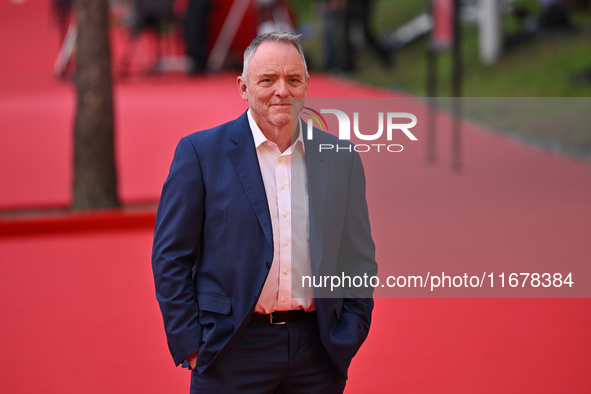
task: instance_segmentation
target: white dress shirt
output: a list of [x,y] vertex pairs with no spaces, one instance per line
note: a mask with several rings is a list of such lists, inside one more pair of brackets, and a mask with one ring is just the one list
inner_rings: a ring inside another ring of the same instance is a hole
[[255,309],[256,313],[268,314],[275,311],[300,310],[310,311],[315,310],[314,289],[295,287],[292,295],[292,280],[299,284],[303,275],[312,276],[309,241],[309,223],[308,198],[305,153],[301,129],[301,123],[298,139],[282,153],[276,144],[266,138],[254,120],[249,109],[246,114],[252,131],[259,163],[267,198],[272,223],[274,252],[273,261]]

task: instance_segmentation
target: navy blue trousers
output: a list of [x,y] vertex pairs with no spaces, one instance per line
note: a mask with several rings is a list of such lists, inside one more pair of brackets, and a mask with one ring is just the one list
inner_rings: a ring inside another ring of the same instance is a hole
[[266,323],[250,323],[233,350],[216,363],[212,365],[202,374],[192,370],[191,394],[239,394],[288,394],[332,394],[342,393],[345,387],[346,381],[336,368],[324,348],[319,337],[317,320],[314,313],[311,317],[281,325],[273,325]]

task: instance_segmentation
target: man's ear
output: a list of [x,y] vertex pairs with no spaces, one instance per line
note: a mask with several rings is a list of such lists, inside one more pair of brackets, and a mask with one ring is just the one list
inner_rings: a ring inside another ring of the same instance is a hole
[[237,84],[241,98],[245,101],[248,101],[248,95],[247,91],[248,87],[246,81],[241,77],[243,76],[238,76],[237,80]]

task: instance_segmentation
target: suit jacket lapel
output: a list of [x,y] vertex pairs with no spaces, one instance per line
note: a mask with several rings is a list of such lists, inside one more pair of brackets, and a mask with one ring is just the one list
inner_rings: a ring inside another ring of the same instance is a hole
[[246,113],[245,113],[235,121],[231,130],[231,137],[230,146],[228,152],[233,165],[248,199],[253,208],[267,240],[270,246],[273,247],[273,234],[268,204],[253,139]]
[[323,250],[323,219],[325,207],[327,188],[327,166],[319,152],[317,143],[304,138],[306,164],[308,184],[309,217],[310,239],[310,250],[313,274],[318,276]]

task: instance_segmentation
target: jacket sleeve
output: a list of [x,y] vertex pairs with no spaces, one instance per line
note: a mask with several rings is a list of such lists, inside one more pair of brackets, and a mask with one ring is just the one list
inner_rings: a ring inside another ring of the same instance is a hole
[[[377,275],[377,264],[375,260],[375,247],[371,234],[368,208],[366,200],[366,191],[364,169],[358,153],[353,156],[353,163],[351,171],[347,207],[339,251],[338,270],[349,277],[362,277],[370,278]],[[344,357],[341,361],[347,366],[368,335],[373,307],[373,289],[370,285],[343,289],[343,298],[342,307],[338,321],[331,328],[331,337],[333,345],[339,354]]]
[[180,364],[201,346],[202,330],[198,320],[199,307],[196,298],[192,274],[200,252],[200,245],[204,216],[204,203],[205,193],[198,156],[192,142],[186,136],[178,143],[168,177],[164,184],[156,218],[152,257],[152,267],[154,276],[156,295],[162,314],[169,349],[176,365]]

